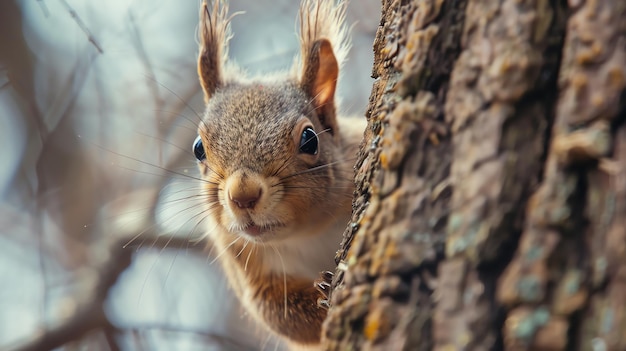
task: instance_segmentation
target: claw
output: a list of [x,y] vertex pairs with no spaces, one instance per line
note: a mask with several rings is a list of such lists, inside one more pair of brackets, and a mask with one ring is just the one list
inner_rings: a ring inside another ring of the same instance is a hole
[[317,303],[318,307],[326,309],[329,309],[330,307],[330,305],[329,300],[320,298],[320,299],[317,300]]
[[323,290],[324,292],[328,289],[330,289],[330,284],[324,281],[320,282],[318,281],[314,284],[316,284],[316,286],[319,290]]
[[313,285],[316,289],[322,296],[317,300],[317,305],[322,308],[328,309],[330,306],[330,298],[329,300],[331,290],[331,286],[332,280],[334,276],[334,273],[329,271],[320,272],[319,278],[315,280]]
[[321,272],[320,277],[327,282],[331,282],[334,276],[334,273],[330,271],[323,271],[325,272]]

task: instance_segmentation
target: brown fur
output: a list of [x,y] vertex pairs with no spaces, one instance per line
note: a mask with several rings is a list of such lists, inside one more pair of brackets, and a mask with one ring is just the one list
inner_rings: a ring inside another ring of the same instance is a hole
[[[202,6],[200,30],[201,41],[198,70],[207,103],[205,116],[198,129],[207,156],[200,164],[206,188],[211,239],[230,284],[244,306],[256,320],[294,345],[316,345],[320,338],[321,324],[327,312],[316,303],[324,296],[312,285],[317,273],[334,267],[333,256],[351,213],[351,196],[353,191],[352,168],[365,121],[337,118],[334,95],[340,66],[348,46],[344,22],[345,2],[336,4],[328,0],[305,0],[301,7],[301,61],[293,72],[301,72],[271,79],[247,78],[224,61],[228,37],[228,19],[225,6],[215,3],[210,12],[206,3]],[[319,147],[316,155],[298,152],[302,131],[307,127],[313,128],[318,135]]]

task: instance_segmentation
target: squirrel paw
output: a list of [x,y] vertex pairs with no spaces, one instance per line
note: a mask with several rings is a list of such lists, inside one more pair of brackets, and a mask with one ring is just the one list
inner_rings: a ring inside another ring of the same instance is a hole
[[329,271],[325,271],[320,273],[320,277],[314,281],[314,286],[323,297],[318,298],[317,303],[318,307],[326,309],[330,308],[330,293],[332,280],[334,276],[334,273]]

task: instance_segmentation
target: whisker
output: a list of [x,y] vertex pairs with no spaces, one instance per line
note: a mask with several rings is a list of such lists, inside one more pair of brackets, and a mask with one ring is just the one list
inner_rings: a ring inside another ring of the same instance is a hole
[[[146,212],[150,212],[155,208],[152,206],[142,208],[123,212],[112,215],[103,219],[106,221],[114,220],[118,218],[122,218],[135,213]],[[174,217],[160,222],[153,221],[154,223],[137,234],[130,239],[123,247],[125,248],[132,244],[135,240],[148,231],[156,227],[157,225],[166,223],[173,219]],[[157,216],[168,210],[164,207],[150,214]],[[177,199],[169,201],[163,201],[160,203],[167,205],[184,200],[182,199]],[[187,210],[191,209],[198,205],[204,205],[202,204],[194,204],[194,206],[191,206],[175,214],[175,216],[179,215]],[[208,204],[210,210],[214,209],[216,201],[209,201]],[[133,220],[129,219],[124,221],[122,225],[124,225],[127,223],[131,223]],[[142,220],[146,217],[141,215],[135,220]],[[196,217],[192,216],[187,222]],[[202,213],[207,211],[203,211]]]
[[161,143],[169,145],[178,149],[186,153],[186,154],[190,154],[189,150],[171,142],[164,138],[150,135],[146,133],[138,131],[134,132],[138,134],[148,138],[160,141]]
[[[176,250],[174,257],[171,261],[165,276],[165,279],[163,280],[162,289],[165,290],[166,285],[167,281],[172,269],[178,254],[179,250]],[[160,257],[165,250],[171,242],[173,239],[175,235],[171,233],[168,240],[158,253],[157,257]]]
[[[202,206],[202,204],[191,204],[191,205],[178,211],[175,215],[163,221],[162,224],[166,224],[172,221],[174,218],[182,213],[187,212],[187,211],[198,207],[198,206]],[[192,217],[185,222],[186,223],[195,217]],[[199,213],[203,213],[205,211],[203,210]],[[161,210],[164,211],[165,211],[165,209]]]
[[[188,175],[170,170],[153,164],[149,162],[144,161],[140,159],[122,154],[106,148],[100,145],[94,143],[88,142],[90,144],[102,150],[123,158],[127,159],[152,167],[159,169],[171,174],[178,175],[183,177],[200,181],[204,183],[208,183],[213,185],[217,185],[207,181],[201,178]],[[82,140],[82,136],[79,135],[78,138]],[[137,170],[133,171],[141,172]],[[117,165],[121,167],[121,165]]]
[[[194,232],[203,221],[211,214],[212,214],[217,207],[216,206],[212,206],[212,207],[208,209],[204,209],[201,211],[190,217],[184,222],[181,224],[180,229],[175,232],[177,233],[181,232],[180,231],[186,224],[200,216],[203,216],[199,221],[194,224],[193,228],[190,233],[190,234]],[[201,240],[203,236],[197,240],[197,241]],[[177,213],[175,216],[180,214],[181,213]]]
[[219,259],[226,251],[227,253],[228,249],[238,241],[241,239],[241,236],[237,236],[230,244],[226,246],[227,247],[213,259],[210,263],[211,266],[217,259]]
[[174,96],[181,102],[198,117],[199,121],[202,122],[202,117],[190,104],[171,89],[162,83],[158,81],[155,77],[147,76],[148,79],[152,80],[157,84],[164,88],[168,91]]
[[[140,237],[147,232],[157,227],[158,223],[156,221],[150,225],[145,228],[137,234],[134,236],[126,243],[121,247],[126,248],[128,247]],[[148,238],[144,237],[140,244],[138,245],[137,246],[137,250],[142,247],[145,242]],[[158,239],[158,235],[157,235],[153,244],[154,245]]]
[[276,246],[272,244],[270,244],[270,245],[279,257],[283,271],[283,275],[284,307],[284,315],[285,319],[287,318],[287,314],[288,308],[287,304],[288,300],[287,295],[287,284],[286,271],[283,258]]
[[249,241],[250,240],[246,239],[244,244],[242,248],[238,253],[236,256],[235,254],[235,258],[238,258],[246,248],[249,242]]
[[[201,199],[206,199],[217,198],[217,193],[204,192],[200,192],[198,193],[189,195],[177,198],[165,200],[160,200],[159,204],[169,205],[196,199],[200,198]],[[210,201],[198,203],[196,204],[200,204],[216,202],[218,200],[213,200],[215,201]]]
[[247,271],[247,267],[252,253],[256,248],[257,250],[257,245],[253,245],[253,246],[249,251],[248,255],[246,259],[244,267],[244,271]]
[[274,351],[278,351],[278,348],[280,344],[280,339],[276,338],[275,340],[275,344]]
[[300,175],[313,172],[322,169],[350,160],[351,159],[343,159],[345,160],[340,160],[321,165],[317,166],[298,172],[295,173],[281,178],[280,180],[283,181],[286,179]]
[[[165,290],[167,281],[171,272],[178,255],[181,250],[175,250],[174,256],[169,266],[163,282],[162,289]],[[169,243],[169,240],[164,247],[163,249],[165,249]],[[173,234],[172,237],[170,238],[173,238]]]
[[295,162],[295,158],[294,157],[290,155],[277,170],[271,173],[271,176],[276,176],[282,172],[285,168]]
[[198,126],[197,122],[191,119],[186,115],[177,111],[166,110],[162,109],[153,109],[154,112],[158,112],[167,114],[171,116],[184,118],[183,119],[186,121],[190,123],[193,127],[193,128],[190,127],[182,124],[177,127],[179,127],[195,132],[197,132],[197,128]]
[[[323,130],[319,133],[318,133],[314,131],[314,132],[317,138],[320,134],[322,134],[326,132],[330,131],[330,128],[326,128],[328,129]],[[308,143],[316,139],[312,138],[309,138],[311,139],[306,140],[304,144],[300,145],[300,147],[304,146]]]
[[[317,94],[314,96],[313,96],[311,100],[307,101],[307,105],[310,106],[315,102],[315,101],[324,91],[322,90]],[[322,106],[315,106],[314,109],[316,111]]]
[[147,231],[147,229],[144,229],[146,230],[140,232],[134,236],[125,244],[121,247],[125,249],[137,239]]
[[[194,231],[203,221],[207,219],[212,212],[218,207],[221,206],[218,204],[213,204],[206,209],[200,214],[207,214],[202,218],[194,225],[193,230]],[[201,240],[209,235],[208,233],[212,232],[213,231],[217,228],[217,224],[211,229],[207,229],[204,235],[200,236],[199,238],[192,241],[192,242],[196,243],[201,241]],[[212,251],[213,246],[212,245],[210,254]]]
[[262,345],[261,350],[262,351],[264,351],[266,346],[268,345],[270,340],[272,336],[271,332],[270,334],[269,332],[267,338],[265,338],[265,340]]
[[137,303],[138,305],[143,296],[144,291],[147,284],[148,278],[151,274],[156,264],[157,259],[158,261],[158,256],[152,263],[149,268],[145,275],[145,277],[142,283],[142,284],[138,297]]

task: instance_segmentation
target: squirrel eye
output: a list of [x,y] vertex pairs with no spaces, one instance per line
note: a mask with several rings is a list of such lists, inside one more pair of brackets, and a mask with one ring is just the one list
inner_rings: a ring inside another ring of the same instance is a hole
[[301,137],[299,149],[300,152],[308,154],[313,155],[317,154],[318,150],[318,138],[315,132],[312,127],[308,127],[303,130]]
[[194,141],[192,148],[195,156],[199,161],[203,161],[206,157],[206,156],[202,141],[200,137],[198,135]]

